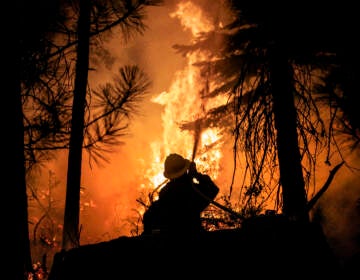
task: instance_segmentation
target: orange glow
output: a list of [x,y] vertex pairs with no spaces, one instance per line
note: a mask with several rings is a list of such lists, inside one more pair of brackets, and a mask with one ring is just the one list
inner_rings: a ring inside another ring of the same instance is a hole
[[[153,98],[152,102],[163,105],[162,120],[163,131],[162,138],[158,141],[151,143],[152,156],[151,165],[147,171],[146,176],[153,185],[151,188],[155,188],[164,182],[165,178],[162,174],[163,170],[163,163],[165,158],[169,153],[174,152],[181,154],[188,159],[192,159],[193,155],[196,138],[195,131],[183,130],[179,127],[182,123],[193,122],[205,116],[207,110],[225,101],[218,98],[213,100],[201,98],[201,93],[207,86],[207,81],[201,77],[198,68],[192,65],[196,62],[205,58],[205,54],[197,52],[186,57],[187,65],[182,71],[178,71],[175,75],[168,91],[164,91]],[[205,171],[216,179],[219,169],[219,163],[222,156],[221,148],[223,143],[222,140],[222,132],[218,129],[200,129],[199,141],[194,160],[197,163],[198,171]],[[200,32],[209,31],[213,27],[209,21],[205,18],[201,10],[191,2],[182,2],[177,6],[177,10],[170,16],[179,18],[181,23],[185,29],[189,29],[194,37]]]
[[207,19],[200,8],[190,1],[183,1],[178,4],[176,11],[170,14],[171,17],[180,19],[182,25],[185,30],[189,29],[195,38],[200,32],[207,32],[214,28],[213,27],[212,23]]
[[[176,8],[170,15],[167,9],[155,8],[149,18],[151,28],[133,45],[123,47],[122,39],[114,39],[109,46],[109,51],[117,57],[120,66],[130,63],[136,63],[147,72],[155,84],[152,98],[144,103],[141,111],[145,112],[145,119],[134,121],[131,125],[131,137],[119,140],[126,142],[124,146],[116,147],[109,158],[109,164],[89,166],[88,154],[84,153],[83,163],[80,213],[81,235],[81,244],[95,243],[125,235],[133,235],[135,226],[142,226],[138,215],[143,215],[144,207],[137,202],[140,197],[161,188],[166,180],[163,174],[163,163],[169,153],[176,152],[191,160],[196,146],[194,159],[199,170],[211,176],[220,188],[219,200],[224,193],[228,198],[233,172],[233,143],[227,142],[229,136],[222,129],[200,127],[200,132],[193,129],[181,129],[181,124],[194,122],[199,119],[205,118],[208,111],[227,102],[227,96],[218,96],[214,98],[202,98],[207,91],[212,89],[214,81],[208,81],[193,64],[208,58],[206,53],[196,52],[181,59],[170,46],[178,42],[186,44],[195,39],[199,33],[211,31],[215,27],[200,8],[190,1],[178,1]],[[355,222],[347,205],[352,207],[354,198],[359,197],[359,188],[354,188],[354,184],[360,181],[359,175],[342,170],[335,179],[333,185],[324,197],[324,212],[331,222],[325,228],[332,239],[347,235],[346,241],[354,239],[353,232],[347,232]],[[61,187],[55,188],[51,192],[41,193],[41,199],[46,201],[48,197],[56,197],[56,201],[48,204],[58,212],[54,226],[55,237],[52,241],[55,252],[61,243],[63,204],[64,204],[66,184],[67,153],[61,152],[57,158],[47,166],[61,183]],[[231,192],[232,210],[239,211],[243,205],[239,199],[243,191],[241,187],[245,170],[241,162],[237,162],[234,188]],[[89,80],[92,85],[109,81],[116,70],[115,66],[109,71],[104,65],[89,73]],[[46,176],[41,176],[35,185],[47,190],[48,184]],[[32,217],[41,217],[43,208],[30,207]],[[317,175],[320,185],[327,179],[328,173]],[[32,230],[38,223],[39,218],[31,219]],[[334,233],[331,227],[335,224],[339,225]],[[358,156],[354,156],[354,163],[358,164]],[[250,87],[257,80],[249,80]],[[344,200],[344,188],[348,193]],[[339,240],[341,246],[345,241]]]

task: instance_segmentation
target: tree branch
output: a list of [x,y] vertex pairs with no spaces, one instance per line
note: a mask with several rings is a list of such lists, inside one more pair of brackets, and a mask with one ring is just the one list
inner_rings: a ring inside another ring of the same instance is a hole
[[342,162],[333,168],[330,172],[330,174],[327,180],[323,186],[318,192],[307,204],[307,210],[310,211],[314,205],[315,205],[318,200],[325,192],[329,187],[336,173],[345,162],[343,160]]

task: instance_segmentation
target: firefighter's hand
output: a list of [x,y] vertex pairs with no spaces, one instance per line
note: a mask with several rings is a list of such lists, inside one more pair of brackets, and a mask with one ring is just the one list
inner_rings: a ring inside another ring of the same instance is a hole
[[189,175],[193,177],[194,177],[199,174],[198,173],[196,166],[196,164],[193,160],[190,164],[188,171],[189,169]]

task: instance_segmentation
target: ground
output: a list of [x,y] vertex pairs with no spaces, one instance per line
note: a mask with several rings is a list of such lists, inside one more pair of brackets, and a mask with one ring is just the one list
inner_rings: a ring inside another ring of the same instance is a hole
[[170,238],[159,235],[155,236],[140,236],[132,237],[122,236],[114,240],[79,247],[66,252],[58,253],[55,257],[49,280],[94,279],[143,279],[144,277],[162,279],[177,279],[193,277],[201,277],[201,279],[223,279],[229,277],[235,278],[247,275],[282,278],[295,277],[311,277],[323,279],[343,273],[337,263],[328,245],[320,227],[314,224],[304,225],[287,221],[283,216],[259,217],[246,221],[241,229],[231,230],[222,230],[202,233],[199,237],[192,237],[188,238],[181,236]]

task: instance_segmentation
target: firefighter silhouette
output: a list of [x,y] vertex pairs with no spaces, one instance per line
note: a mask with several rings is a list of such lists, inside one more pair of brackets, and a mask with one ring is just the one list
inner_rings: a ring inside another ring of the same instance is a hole
[[195,236],[204,230],[201,221],[201,214],[219,192],[219,189],[209,176],[198,172],[196,166],[195,162],[189,160],[176,153],[171,153],[166,158],[164,165],[164,176],[169,180],[159,193],[158,200],[154,201],[143,215],[143,234],[148,235],[159,234],[164,235],[191,236]]

